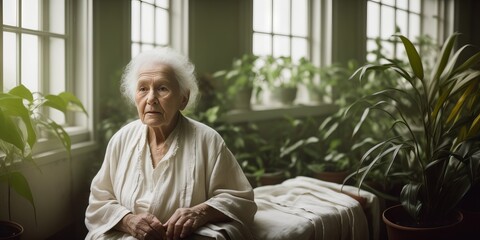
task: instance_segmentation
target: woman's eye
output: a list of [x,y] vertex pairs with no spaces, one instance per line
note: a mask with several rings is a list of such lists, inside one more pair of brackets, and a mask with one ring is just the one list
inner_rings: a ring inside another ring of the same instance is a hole
[[161,86],[163,87],[159,87],[158,90],[161,91],[168,91],[168,88]]
[[142,92],[146,91],[146,88],[144,87],[139,87],[139,91]]

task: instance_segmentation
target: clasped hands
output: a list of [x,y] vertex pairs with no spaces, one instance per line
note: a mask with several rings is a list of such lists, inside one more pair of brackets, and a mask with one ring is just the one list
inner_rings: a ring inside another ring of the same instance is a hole
[[177,209],[167,222],[162,224],[155,216],[149,213],[133,214],[132,213],[125,215],[123,219],[117,224],[116,229],[130,234],[134,237],[141,240],[146,239],[175,240],[186,237],[192,233],[195,230],[209,221],[209,217],[206,209],[212,208],[206,204],[202,204],[191,208],[181,208]]

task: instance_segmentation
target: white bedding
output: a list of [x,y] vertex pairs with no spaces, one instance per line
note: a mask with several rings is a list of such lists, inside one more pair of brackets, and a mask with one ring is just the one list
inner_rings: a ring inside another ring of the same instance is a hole
[[[255,189],[255,201],[258,207],[252,228],[253,234],[257,240],[306,240],[315,239],[321,240],[352,239],[356,240],[369,239],[377,240],[379,236],[379,202],[376,196],[370,193],[351,186],[343,186],[339,184],[323,181],[307,177],[297,177],[276,185],[262,186]],[[362,207],[358,201],[340,191],[344,191],[366,198],[366,204]]]

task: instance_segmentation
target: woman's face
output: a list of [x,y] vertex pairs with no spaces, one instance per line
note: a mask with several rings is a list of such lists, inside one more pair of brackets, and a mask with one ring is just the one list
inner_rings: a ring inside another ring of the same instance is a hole
[[145,65],[140,69],[137,81],[137,85],[135,99],[137,110],[139,117],[143,123],[150,127],[171,127],[179,111],[184,109],[189,99],[181,94],[180,87],[173,70],[170,66],[156,63],[157,64],[149,64]]

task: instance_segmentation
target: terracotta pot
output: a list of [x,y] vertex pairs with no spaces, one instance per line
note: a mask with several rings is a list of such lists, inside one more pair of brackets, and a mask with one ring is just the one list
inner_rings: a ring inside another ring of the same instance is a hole
[[459,226],[463,219],[463,215],[459,210],[453,215],[450,223],[443,226],[433,227],[426,227],[404,226],[404,223],[411,222],[411,217],[405,210],[402,205],[396,205],[386,209],[383,213],[382,217],[387,229],[387,235],[389,240],[406,240],[404,239],[413,240],[443,240],[459,239]]
[[475,211],[461,210],[461,211],[463,215],[463,220],[460,226],[462,237],[457,239],[470,240],[477,239],[480,235],[480,211]]
[[19,224],[15,222],[11,221],[0,221],[0,240],[18,240],[23,233],[24,231],[23,227]]
[[349,174],[347,171],[337,172],[333,172],[325,171],[323,172],[315,172],[313,173],[313,177],[318,179],[320,180],[332,182],[340,184],[343,184],[343,182],[348,175]]
[[278,171],[274,172],[267,172],[260,176],[259,180],[259,184],[260,186],[271,185],[279,184],[283,182],[286,178],[285,172],[283,171]]

